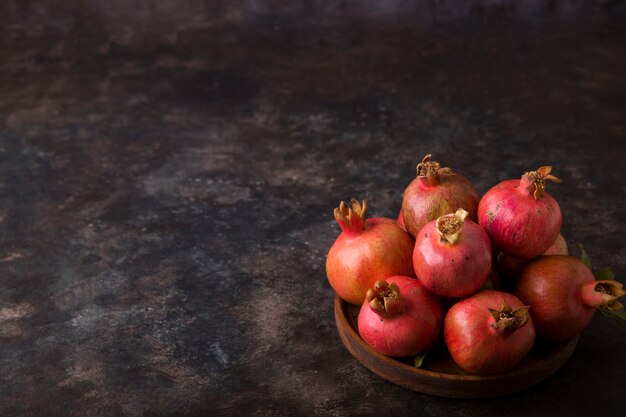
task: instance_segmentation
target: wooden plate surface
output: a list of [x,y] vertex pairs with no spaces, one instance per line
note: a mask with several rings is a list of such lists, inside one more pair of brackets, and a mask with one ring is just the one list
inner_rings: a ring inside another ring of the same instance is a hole
[[547,378],[564,365],[572,354],[578,341],[578,337],[564,342],[550,342],[538,338],[530,354],[508,373],[496,375],[476,375],[465,372],[454,363],[442,342],[430,349],[421,368],[414,368],[412,358],[398,359],[387,357],[373,350],[358,334],[357,320],[359,308],[348,303],[336,296],[334,305],[336,325],[341,339],[345,346],[356,359],[369,369],[386,380],[417,392],[452,398],[480,398],[506,395],[529,387]]

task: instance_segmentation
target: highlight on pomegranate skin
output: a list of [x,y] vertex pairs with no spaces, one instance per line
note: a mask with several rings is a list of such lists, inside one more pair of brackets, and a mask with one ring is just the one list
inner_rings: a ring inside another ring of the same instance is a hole
[[428,292],[416,279],[404,276],[393,276],[384,281],[377,281],[373,287],[369,289],[360,311],[358,319],[358,327],[359,333],[365,342],[378,352],[387,356],[400,357],[413,356],[428,349],[436,341],[440,334],[443,320],[443,315],[439,299],[434,295]]
[[365,219],[364,215],[367,207],[366,202],[359,203],[356,199],[352,199],[349,206],[343,202],[334,210],[334,215],[342,231],[330,249],[326,259],[326,272],[330,284],[339,297],[354,305],[361,305],[368,289],[372,287],[377,280],[396,275],[413,276],[412,256],[414,241],[401,227],[396,220],[384,218],[377,218]]
[[413,263],[416,275],[421,283],[431,292],[444,297],[462,297],[467,296],[479,290],[485,283],[492,269],[491,243],[487,234],[481,227],[467,218],[469,213],[463,209],[458,209],[455,213],[442,216],[424,226],[418,234],[413,253]]
[[544,253],[556,240],[562,224],[562,214],[558,204],[545,190],[546,181],[562,182],[551,174],[552,167],[545,166],[533,171],[527,172],[518,180],[509,180],[501,182],[489,190],[482,198],[478,206],[478,222],[488,233],[494,245],[504,253],[522,259],[532,259]]
[[608,311],[621,311],[624,307],[617,299],[626,294],[621,283],[615,280],[604,280],[596,281],[591,271],[585,264],[575,257],[562,255],[541,256],[524,268],[515,288],[514,294],[524,302],[532,306],[531,314],[538,334],[542,337],[551,340],[564,340],[571,339],[582,331],[589,323],[596,309],[604,309]]
[[406,230],[411,236],[416,237],[419,231],[429,222],[441,216],[452,212],[460,207],[464,208],[468,211],[470,220],[476,220],[479,195],[469,180],[447,167],[441,167],[439,162],[430,160],[432,156],[428,153],[416,167],[417,176],[406,188],[403,195],[402,214]]
[[446,345],[454,361],[463,369],[469,372],[481,374],[495,374],[510,371],[531,350],[536,336],[532,320],[529,315],[529,306],[525,305],[515,296],[504,292],[489,290],[484,290],[455,304],[446,315],[444,323],[444,337]]

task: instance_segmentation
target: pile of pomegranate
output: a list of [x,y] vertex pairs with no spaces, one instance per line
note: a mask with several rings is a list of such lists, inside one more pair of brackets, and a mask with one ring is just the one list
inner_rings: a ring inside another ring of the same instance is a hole
[[427,155],[417,166],[417,176],[404,191],[401,213],[397,219],[365,218],[366,202],[354,199],[348,204],[341,202],[334,215],[342,230],[328,253],[326,267],[329,284],[343,300],[360,307],[358,330],[363,340],[375,350],[390,357],[421,357],[441,336],[452,358],[460,368],[472,373],[491,374],[507,372],[517,365],[531,350],[537,338],[561,342],[576,337],[589,323],[595,310],[624,319],[626,315],[618,298],[625,294],[622,286],[607,267],[593,275],[589,259],[582,248],[581,260],[569,255],[567,244],[560,232],[562,221],[561,209],[555,199],[544,190],[548,181],[562,182],[551,174],[552,167],[546,166],[524,173],[521,178],[502,181],[481,197],[468,179],[434,161]]

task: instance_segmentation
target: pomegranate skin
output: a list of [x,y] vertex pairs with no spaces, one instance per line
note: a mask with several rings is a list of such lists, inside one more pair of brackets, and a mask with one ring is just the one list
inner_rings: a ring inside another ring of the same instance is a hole
[[[529,260],[521,259],[500,252],[496,258],[497,262],[498,270],[504,278],[502,281],[508,286],[512,287],[515,282],[525,267],[530,262]],[[541,255],[568,255],[569,253],[566,241],[560,233],[555,242]]]
[[494,245],[506,254],[523,259],[531,259],[544,253],[555,241],[559,233],[562,222],[561,210],[557,202],[548,194],[544,192],[536,199],[526,188],[521,185],[521,180],[508,180],[500,183],[489,190],[481,199],[478,206],[478,222],[488,233]]
[[398,216],[397,219],[398,224],[400,225],[402,229],[406,231],[406,226],[405,228],[404,220],[402,215],[402,211],[400,211]]
[[444,323],[444,337],[446,345],[453,359],[460,367],[469,372],[483,374],[493,374],[506,372],[513,368],[532,348],[536,335],[531,318],[522,326],[507,334],[500,334],[495,327],[496,321],[489,309],[500,310],[503,302],[507,303],[515,310],[523,306],[522,302],[516,297],[507,293],[490,290],[484,290],[455,304],[446,315]]
[[[461,207],[468,211],[470,219],[476,220],[479,195],[468,179],[445,168],[440,168],[438,163],[430,161],[430,154],[418,166],[418,175],[407,187],[404,192],[401,212],[406,230],[412,237],[416,237],[420,230],[429,222],[441,216],[454,211]],[[427,176],[420,168],[425,164],[436,165],[436,169],[430,169]]]
[[569,253],[567,243],[563,235],[559,233],[555,241],[542,255],[568,255]]
[[590,323],[596,307],[584,304],[581,291],[584,285],[596,282],[592,273],[579,259],[571,256],[553,255],[539,257],[526,266],[519,277],[514,292],[522,301],[532,306],[530,311],[538,334],[542,337],[551,340],[564,340],[571,339],[582,331]]
[[442,241],[436,226],[437,221],[433,221],[424,226],[417,237],[413,254],[413,262],[415,273],[419,280],[429,291],[444,297],[465,297],[479,290],[487,280],[492,268],[491,244],[488,236],[480,226],[470,220],[466,219],[457,241],[453,245]]
[[372,309],[366,300],[364,301],[359,314],[358,323],[359,334],[374,350],[387,356],[402,357],[411,356],[426,350],[436,341],[440,334],[443,321],[443,315],[439,299],[424,288],[416,279],[404,276],[394,276],[387,279],[387,283],[395,283],[398,287],[403,310],[398,314],[388,317],[381,316]]
[[[352,212],[344,218],[336,212],[336,218],[343,230],[330,249],[326,261],[326,271],[329,282],[336,293],[344,300],[355,305],[361,305],[368,289],[372,287],[377,280],[384,279],[390,276],[399,275],[413,276],[412,255],[414,241],[399,225],[397,221],[385,218],[363,219],[363,212],[356,215]],[[351,222],[345,219],[351,218]]]
[[[492,265],[487,279],[491,282],[492,287],[491,289],[496,290],[502,290],[503,284],[501,276],[496,265],[495,260],[493,257],[493,249],[492,251]],[[483,285],[483,289],[489,289],[491,288],[485,288],[485,285]]]

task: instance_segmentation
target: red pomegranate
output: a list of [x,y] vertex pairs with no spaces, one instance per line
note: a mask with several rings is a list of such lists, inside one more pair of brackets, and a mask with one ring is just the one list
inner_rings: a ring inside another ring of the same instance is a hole
[[469,213],[469,218],[475,221],[479,196],[472,184],[464,177],[455,173],[449,168],[442,168],[438,162],[431,161],[431,155],[427,154],[417,166],[417,176],[408,186],[404,192],[402,207],[402,215],[406,229],[411,236],[415,237],[422,227],[440,216],[454,211],[461,207],[465,208]]
[[625,294],[622,284],[615,280],[606,280],[596,281],[591,271],[585,264],[575,257],[562,255],[541,256],[524,268],[517,282],[514,293],[524,302],[532,306],[531,313],[537,332],[541,337],[552,340],[567,340],[577,335],[588,325],[596,309],[604,309],[608,311],[617,311],[622,310],[623,306],[617,299]]
[[555,241],[542,255],[568,255],[569,253],[567,243],[562,234],[559,233]]
[[497,266],[493,257],[493,250],[492,253],[492,265],[485,284],[483,285],[482,289],[486,289],[501,290],[503,289],[503,284],[502,280],[501,275],[498,270]]
[[341,228],[342,232],[329,250],[326,261],[326,272],[330,284],[338,295],[343,299],[355,305],[361,305],[368,289],[372,287],[376,281],[390,276],[401,275],[412,276],[414,273],[412,263],[413,240],[399,225],[397,221],[385,218],[364,219],[367,204],[364,200],[361,206],[357,200],[351,199],[351,206],[341,202],[339,207],[334,209],[334,215]]
[[417,277],[428,290],[443,297],[464,297],[478,291],[485,282],[492,268],[491,245],[489,238],[484,230],[478,225],[470,220],[466,219],[468,212],[460,208],[455,213],[442,216],[424,226],[418,234],[413,254],[413,263]]
[[509,180],[501,182],[489,190],[480,201],[478,208],[478,223],[485,228],[495,246],[505,253],[523,259],[531,259],[544,253],[555,241],[559,233],[562,221],[561,211],[558,204],[544,189],[547,181],[561,182],[559,179],[550,174],[552,167],[544,166],[535,171],[527,172],[518,180]]
[[[514,282],[524,268],[531,261],[523,259],[520,259],[513,256],[504,254],[503,252],[499,252],[496,257],[496,261],[498,266],[498,271],[505,278],[501,281],[508,286],[512,286]],[[555,242],[541,255],[568,255],[569,253],[566,241],[560,233]]]
[[463,369],[470,372],[482,374],[491,374],[507,372],[515,366],[532,348],[535,338],[535,331],[528,313],[529,306],[524,306],[518,298],[510,294],[498,291],[484,290],[455,304],[446,315],[444,323],[444,336],[446,345],[454,361]]
[[358,329],[361,336],[373,349],[387,356],[403,357],[415,355],[428,349],[437,339],[441,331],[443,316],[438,298],[427,291],[416,279],[403,276],[393,276],[384,281],[377,281],[372,289],[368,290],[365,300],[361,308],[358,319]]

